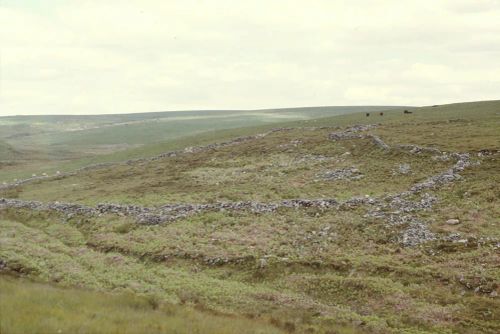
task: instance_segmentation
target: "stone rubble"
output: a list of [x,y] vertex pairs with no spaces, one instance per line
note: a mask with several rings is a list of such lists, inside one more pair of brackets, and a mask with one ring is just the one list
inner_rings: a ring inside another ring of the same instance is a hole
[[426,224],[419,221],[412,221],[407,229],[403,233],[400,241],[402,245],[407,247],[416,246],[419,244],[429,241],[436,240],[436,235],[429,230]]
[[405,199],[407,196],[407,192],[396,194],[397,195],[387,196],[385,199],[389,201],[387,207],[397,213],[409,213],[413,212],[426,210],[430,210],[437,201],[437,198],[427,193],[422,194],[419,200],[413,200],[413,201]]
[[377,136],[372,134],[370,134],[365,137],[371,138],[372,142],[377,146],[385,150],[390,150],[390,146],[388,145],[384,142]]
[[104,214],[113,214],[121,216],[128,216],[135,217],[138,223],[143,224],[154,225],[176,220],[182,218],[195,214],[208,211],[240,211],[244,210],[256,213],[266,213],[273,212],[281,208],[316,208],[325,209],[341,206],[335,199],[297,199],[283,200],[279,202],[264,203],[251,201],[227,202],[222,202],[203,204],[169,204],[156,208],[150,208],[133,205],[122,205],[105,203],[92,207],[78,204],[54,202],[55,203],[44,203],[36,201],[0,198],[0,209],[7,208],[20,208],[38,211],[42,211],[46,210],[59,212],[71,217],[75,215],[83,215],[100,216]]
[[332,140],[343,140],[356,139],[360,139],[365,137],[364,135],[357,133],[360,132],[366,131],[375,128],[379,125],[377,124],[370,124],[368,125],[355,125],[351,127],[350,127],[343,131],[333,132],[329,134],[329,139]]
[[390,146],[385,143],[381,138],[375,135],[371,134],[359,134],[358,132],[366,131],[373,128],[377,128],[378,124],[372,124],[368,125],[356,125],[345,130],[331,133],[330,132],[329,139],[336,141],[340,140],[361,139],[370,139],[376,146],[385,150],[390,150]]
[[373,198],[360,198],[356,197],[343,202],[339,202],[334,199],[289,199],[276,202],[267,203],[251,201],[221,202],[202,204],[168,204],[155,208],[151,208],[133,205],[123,205],[106,203],[98,204],[94,207],[79,204],[54,202],[52,203],[44,203],[36,201],[0,198],[0,210],[6,208],[17,208],[28,209],[36,211],[55,211],[64,214],[69,217],[76,215],[81,215],[100,216],[104,214],[112,214],[120,216],[127,216],[134,217],[138,223],[143,224],[154,225],[169,222],[203,212],[214,211],[247,211],[258,214],[274,212],[282,208],[295,209],[309,208],[326,209],[340,209],[353,208],[358,206],[377,203]]
[[[435,148],[423,147],[409,144],[411,145],[396,145],[395,148],[409,151],[409,153],[419,155],[423,153],[427,153],[434,154],[432,160],[448,161],[455,158],[456,162],[451,168],[443,172],[433,176],[422,182],[414,185],[407,191],[383,198],[382,201],[374,199],[372,203],[376,204],[374,209],[369,210],[365,217],[372,217],[381,219],[385,219],[388,225],[402,225],[406,226],[399,240],[404,246],[414,246],[438,238],[428,229],[427,225],[410,214],[418,211],[431,209],[437,198],[427,193],[420,195],[423,190],[430,189],[434,189],[447,183],[452,182],[461,178],[459,172],[472,165],[469,153],[451,153],[443,152]],[[369,138],[373,141],[375,145],[385,150],[392,149],[378,137],[371,134],[360,134],[356,132],[365,131],[375,126],[354,126],[343,131],[331,133],[329,137],[332,140],[361,139]],[[402,175],[411,172],[410,165],[400,165],[398,170]],[[420,196],[420,199],[414,200],[405,199],[412,196]]]
[[418,192],[424,189],[430,189],[457,180],[461,179],[461,177],[458,173],[462,171],[466,168],[472,165],[469,153],[454,153],[452,156],[458,160],[452,167],[445,171],[429,178],[423,182],[416,184],[411,187],[409,191],[413,193]]

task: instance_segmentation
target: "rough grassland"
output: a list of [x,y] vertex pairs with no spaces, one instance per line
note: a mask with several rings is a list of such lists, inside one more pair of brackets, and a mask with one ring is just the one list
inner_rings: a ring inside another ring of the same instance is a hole
[[[500,101],[412,109],[414,114],[403,115],[401,110],[384,112],[384,116],[357,114],[285,124],[279,126],[338,126],[342,129],[353,124],[381,123],[365,132],[377,135],[393,149],[380,149],[368,138],[333,141],[327,138],[334,129],[284,131],[240,144],[148,162],[124,164],[88,171],[56,180],[40,181],[1,191],[0,197],[95,204],[105,202],[129,203],[154,207],[170,203],[203,203],[247,200],[265,202],[294,198],[335,198],[342,200],[356,196],[375,199],[401,192],[447,170],[456,162],[452,159],[441,159],[430,151],[415,153],[396,147],[400,144],[414,144],[451,152],[469,153],[471,165],[459,173],[461,177],[411,196],[406,200],[426,204],[425,199],[433,199],[433,205],[410,212],[412,220],[391,221],[393,215],[405,215],[404,208],[385,207],[377,211],[370,205],[335,208],[281,208],[276,211],[258,214],[247,210],[206,211],[159,225],[140,225],[131,217],[108,214],[95,217],[11,208],[0,209],[0,270],[66,287],[77,287],[120,294],[117,298],[150,298],[161,303],[186,304],[202,310],[252,319],[248,326],[272,325],[286,332],[319,333],[498,333],[500,329],[500,256],[500,190]],[[419,243],[409,246],[401,240],[416,225]],[[175,315],[182,319],[213,316],[180,309]],[[327,176],[350,167],[358,171],[339,178]],[[266,127],[241,130],[242,134],[265,132]],[[129,311],[118,309],[111,302],[109,315]],[[141,311],[154,318],[160,310]],[[64,296],[83,293],[76,290],[65,290]],[[225,131],[217,141],[227,140],[229,133]],[[223,316],[213,324],[226,326]],[[203,144],[205,139],[184,144]],[[67,318],[77,317],[67,309]],[[458,223],[448,224],[449,219],[458,219]]]
[[14,279],[0,276],[0,311],[1,315],[0,332],[16,334],[33,333],[133,333],[218,333],[252,333],[271,334],[283,332],[271,326],[238,317],[227,317],[198,311],[192,308],[162,303],[153,296],[141,297],[129,293],[113,294],[70,289],[64,289],[49,285]]
[[[434,173],[449,166],[451,162],[442,162],[423,159],[402,153],[387,154],[378,149],[368,140],[336,143],[326,140],[329,130],[311,131],[296,130],[284,133],[276,133],[264,139],[222,149],[142,164],[126,165],[86,172],[76,176],[24,186],[17,196],[24,199],[62,200],[90,204],[101,202],[139,203],[145,206],[181,202],[202,202],[247,200],[270,201],[288,198],[318,198],[325,197],[346,198],[368,194],[376,196],[384,193],[402,191],[430,173]],[[363,177],[358,180],[325,180],[323,176],[327,171],[355,167]],[[395,172],[400,164],[410,164],[414,172],[405,176]],[[300,144],[292,142],[300,137]]]
[[133,157],[153,155],[161,152],[171,145],[183,145],[182,141],[202,140],[221,136],[221,129],[238,136],[240,130],[229,130],[249,126],[268,126],[286,121],[301,120],[355,112],[386,109],[395,107],[370,106],[334,107],[292,108],[260,110],[246,110],[164,112],[131,114],[75,116],[65,115],[0,117],[0,140],[5,142],[19,152],[16,156],[4,154],[0,143],[0,163],[10,162],[10,168],[0,168],[0,183],[17,178],[25,178],[32,174],[53,173],[59,170],[73,169],[97,162],[127,159]]

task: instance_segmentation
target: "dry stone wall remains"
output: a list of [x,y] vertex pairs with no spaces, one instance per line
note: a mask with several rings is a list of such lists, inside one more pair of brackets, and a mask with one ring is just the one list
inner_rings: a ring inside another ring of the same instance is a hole
[[[414,246],[424,242],[439,238],[428,229],[428,224],[420,219],[415,214],[420,211],[429,210],[439,199],[423,191],[437,188],[447,183],[461,179],[459,172],[480,162],[473,163],[469,153],[446,153],[434,148],[421,147],[416,145],[397,145],[392,148],[375,135],[362,133],[374,128],[376,124],[371,125],[357,125],[342,131],[331,132],[328,139],[336,141],[369,138],[376,146],[385,150],[399,149],[417,155],[424,153],[434,154],[434,159],[453,159],[457,162],[449,169],[412,186],[409,190],[399,193],[376,198],[372,197],[357,197],[341,202],[334,199],[293,199],[267,203],[251,201],[223,202],[200,204],[167,204],[159,207],[151,208],[133,205],[124,205],[105,203],[99,204],[94,207],[70,203],[45,203],[34,201],[15,199],[0,198],[0,210],[4,208],[18,208],[41,211],[46,210],[58,212],[67,216],[82,215],[100,216],[106,214],[134,217],[138,224],[160,224],[173,221],[196,214],[209,211],[239,211],[244,210],[256,213],[266,213],[273,212],[282,208],[312,208],[346,210],[361,206],[367,206],[367,213],[364,218],[372,217],[384,220],[388,226],[406,226],[397,241],[406,246]],[[188,148],[182,150],[169,152],[147,159],[127,160],[126,164],[148,161],[153,161],[170,157],[220,148],[262,138],[274,132],[294,130],[291,128],[278,128],[265,133],[252,136],[241,137],[228,141],[220,143]],[[95,168],[108,167],[115,163],[103,164],[88,166],[64,175],[33,177],[7,186],[11,187],[31,182],[51,178],[64,177]],[[349,177],[358,173],[351,169],[339,171],[334,171],[333,179],[339,175]],[[301,128],[305,130],[332,129],[327,127],[319,128]]]

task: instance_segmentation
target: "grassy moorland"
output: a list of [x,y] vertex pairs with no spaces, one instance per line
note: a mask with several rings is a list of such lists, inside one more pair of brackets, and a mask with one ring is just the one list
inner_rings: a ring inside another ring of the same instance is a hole
[[7,277],[0,277],[0,312],[1,316],[0,329],[1,333],[159,333],[248,333],[275,334],[284,332],[265,324],[239,317],[218,315],[214,313],[202,312],[188,306],[181,306],[163,303],[153,296],[139,296],[128,293],[112,294],[56,287],[56,286],[17,280]]
[[[396,108],[398,107],[370,106],[348,107],[334,106],[332,107],[316,107],[251,110],[193,111],[106,115],[74,116],[69,115],[35,116],[18,116],[0,117],[0,161],[5,165],[0,170],[0,182],[11,181],[15,178],[24,178],[34,174],[53,173],[59,170],[68,170],[99,162],[117,160],[150,155],[166,146],[172,145],[172,141],[195,136],[210,138],[221,136],[217,131],[252,126],[264,126],[287,121],[304,120],[348,113]],[[20,153],[15,156],[2,152],[7,144]]]
[[[110,214],[98,216],[68,215],[52,211],[35,211],[17,208],[0,209],[0,261],[4,272],[72,288],[63,294],[69,297],[82,293],[76,287],[140,298],[152,298],[160,303],[183,304],[208,312],[232,315],[258,326],[269,324],[286,332],[311,333],[494,333],[500,332],[499,199],[500,101],[490,101],[413,109],[413,114],[403,114],[401,110],[385,111],[383,115],[351,114],[316,120],[274,124],[298,129],[273,133],[265,137],[234,145],[147,162],[123,164],[82,172],[72,176],[36,182],[1,191],[0,196],[30,200],[72,202],[92,205],[109,202],[155,207],[170,203],[201,203],[241,201],[273,202],[293,198],[336,198],[340,200],[356,197],[380,199],[389,194],[400,193],[450,168],[456,161],[444,154],[438,155],[433,151],[411,152],[396,145],[411,144],[452,152],[469,153],[471,164],[451,181],[409,196],[406,201],[419,204],[432,197],[433,204],[417,210],[382,205],[329,208],[280,208],[274,212],[254,213],[248,210],[204,211],[159,225],[138,225],[133,217]],[[381,123],[365,132],[379,137],[392,148],[385,151],[368,138],[331,141],[327,135],[353,125]],[[220,142],[232,136],[264,132],[269,126],[224,131],[210,138]],[[340,178],[327,177],[330,172],[355,168],[356,172]],[[187,146],[204,144],[209,137],[193,138],[181,142]],[[415,233],[419,242],[409,245],[403,242],[404,236]],[[332,126],[340,129],[304,129],[303,126]],[[179,148],[173,144],[159,144],[154,149]],[[110,300],[110,316],[121,311]],[[159,311],[142,311],[155,318]],[[179,318],[187,315],[181,309]]]

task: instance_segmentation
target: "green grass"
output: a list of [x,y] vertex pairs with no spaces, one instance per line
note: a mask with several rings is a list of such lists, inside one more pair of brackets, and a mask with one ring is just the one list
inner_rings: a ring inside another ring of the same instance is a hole
[[60,287],[0,276],[0,332],[5,334],[42,333],[150,333],[254,333],[268,334],[285,332],[261,321],[246,319],[241,317],[225,316],[207,312],[203,312],[190,307],[162,303],[152,296],[139,296],[128,293],[112,294]]

